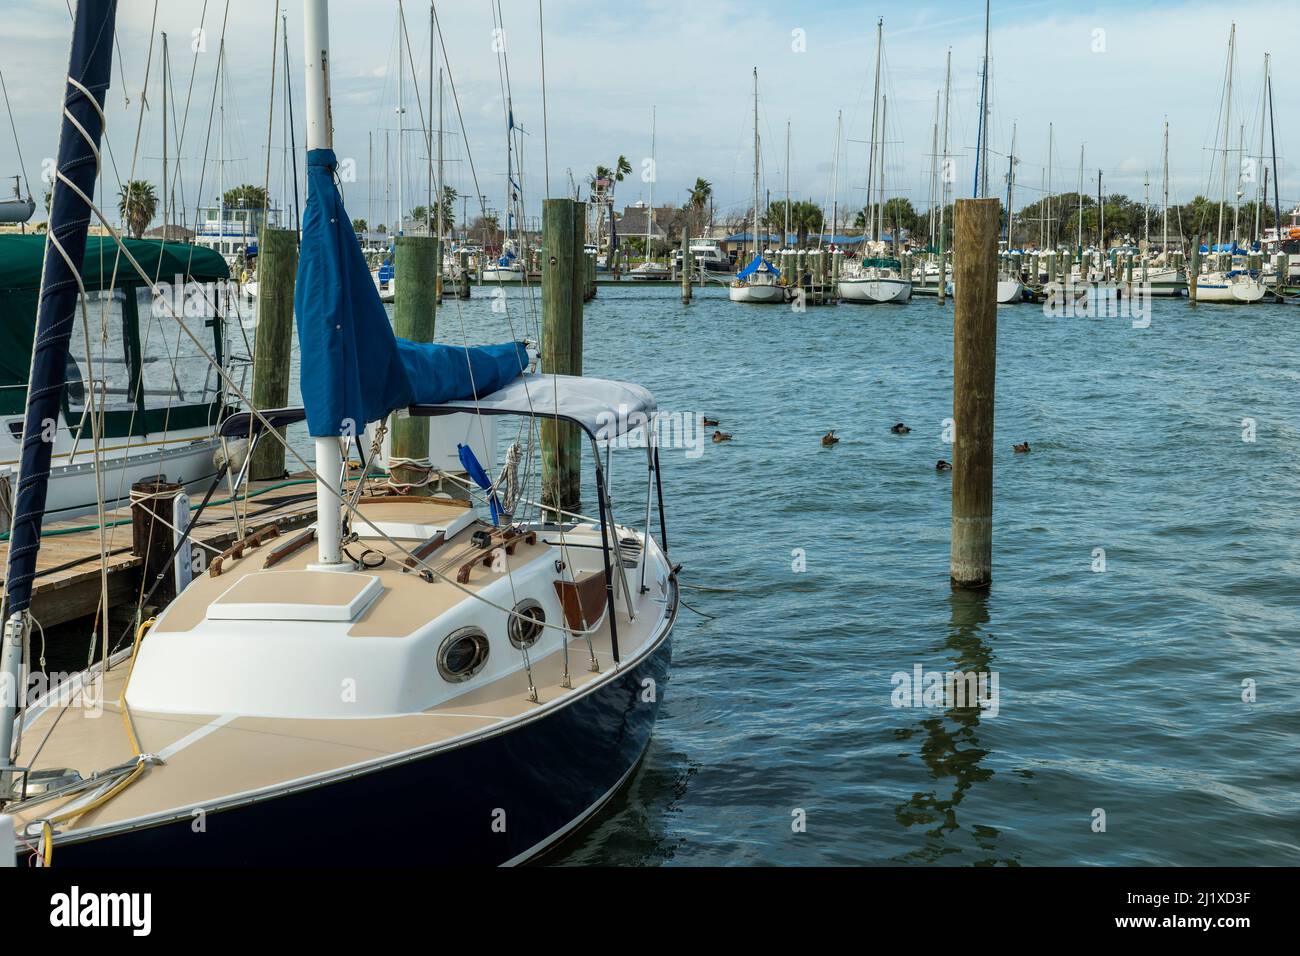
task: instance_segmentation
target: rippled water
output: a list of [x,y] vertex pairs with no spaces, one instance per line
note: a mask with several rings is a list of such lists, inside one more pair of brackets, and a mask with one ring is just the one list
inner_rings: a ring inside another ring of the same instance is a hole
[[[566,863],[647,864],[1276,864],[1300,862],[1300,542],[1300,350],[1294,306],[1190,307],[1182,300],[1157,302],[1150,328],[1136,330],[1128,319],[1049,319],[1034,305],[999,310],[993,588],[986,597],[952,592],[948,578],[950,476],[933,465],[952,454],[941,427],[951,412],[951,307],[920,299],[905,307],[788,308],[733,305],[715,288],[682,307],[674,289],[603,286],[585,314],[585,372],[646,383],[664,409],[717,416],[734,442],[664,453],[670,544],[689,586],[684,598],[708,618],[683,610],[675,633],[672,677],[649,754],[623,794],[557,858]],[[891,675],[921,665],[926,671],[979,670],[998,674],[998,710],[893,707]],[[447,299],[438,315],[440,341],[490,341],[509,334],[507,319],[479,288],[470,303]],[[616,508],[624,521],[635,516],[643,472],[638,452],[615,453]],[[509,298],[517,335],[534,322],[516,288]],[[833,427],[843,441],[826,450],[818,439]],[[806,553],[806,571],[792,571],[795,548]],[[1094,572],[1095,548],[1105,549],[1106,571]],[[1242,702],[1245,680],[1254,681],[1256,702]],[[1254,419],[1255,441],[1243,441],[1244,419]],[[908,436],[889,433],[897,420],[914,428]],[[1094,832],[1095,810],[1105,811],[1105,832]]]

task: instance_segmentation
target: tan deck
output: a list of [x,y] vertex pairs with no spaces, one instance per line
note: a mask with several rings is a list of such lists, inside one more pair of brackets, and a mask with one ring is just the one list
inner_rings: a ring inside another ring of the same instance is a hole
[[[397,717],[305,720],[205,714],[179,715],[130,711],[143,751],[164,758],[111,800],[74,821],[77,830],[173,811],[186,814],[192,806],[213,807],[233,796],[448,741],[539,710],[570,691],[561,686],[563,654],[556,652],[531,663],[540,701],[529,701],[526,675],[521,671],[479,686],[433,711]],[[128,671],[121,663],[107,675],[104,712],[97,717],[77,706],[43,712],[24,732],[21,766],[40,747],[33,769],[71,767],[85,777],[133,758],[118,701]],[[409,633],[444,607],[465,599],[459,590],[444,582],[426,583],[414,574],[403,574],[390,544],[372,539],[364,544],[391,555],[383,567],[370,572],[380,578],[385,589],[349,631],[356,635]],[[157,626],[180,633],[197,625],[202,607],[244,575],[260,570],[274,542],[227,564],[223,575],[196,579],[185,595],[205,599],[186,601]],[[601,673],[591,674],[585,639],[569,640],[569,672],[575,689],[614,673],[607,625],[592,639]],[[659,605],[647,602],[633,624],[619,599],[618,626],[625,663],[651,639],[664,620]],[[362,508],[374,521],[437,520],[443,505],[396,503]],[[453,578],[456,569],[476,551],[468,544],[473,525],[457,534],[428,560]],[[78,795],[9,810],[21,824],[53,816]],[[537,559],[551,560],[556,552],[540,542],[530,546],[520,542],[510,560],[512,570]],[[312,544],[275,567],[299,570],[316,558]],[[472,592],[500,575],[481,565],[472,572],[468,588]]]
[[[98,524],[95,515],[88,515],[45,524],[37,565],[38,576],[34,582],[32,612],[45,628],[96,613],[100,602],[101,584],[100,540],[98,528],[71,531]],[[286,531],[302,527],[315,521],[314,500],[294,503],[294,498],[313,492],[310,484],[296,485],[269,491],[284,481],[256,481],[245,485],[251,497],[238,501],[240,514],[253,513],[248,521],[254,527],[273,522]],[[106,542],[109,603],[135,605],[140,595],[140,569],[143,561],[130,553],[132,538],[130,507],[123,507],[107,512]],[[222,550],[235,540],[237,526],[232,504],[223,500],[228,496],[224,485],[213,496],[221,504],[210,504],[194,533],[194,539]],[[9,541],[0,541],[0,568],[7,559]],[[197,507],[200,497],[191,495],[192,506]]]

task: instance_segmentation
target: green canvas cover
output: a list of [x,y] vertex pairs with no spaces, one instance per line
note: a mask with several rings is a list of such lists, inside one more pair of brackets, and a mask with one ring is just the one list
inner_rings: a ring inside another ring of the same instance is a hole
[[[46,239],[44,234],[34,235],[0,235],[0,415],[19,414],[23,411]],[[212,249],[183,243],[129,239],[123,243],[152,280],[172,283],[179,274],[187,281],[204,283],[227,280],[230,272],[224,258]],[[147,285],[127,259],[120,255],[115,239],[104,236],[89,236],[81,275],[88,293],[111,289],[133,290]]]

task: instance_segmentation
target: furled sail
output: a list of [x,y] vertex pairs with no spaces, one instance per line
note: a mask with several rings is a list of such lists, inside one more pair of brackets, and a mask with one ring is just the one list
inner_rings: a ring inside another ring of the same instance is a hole
[[300,388],[312,437],[354,434],[398,408],[483,396],[500,388],[527,369],[528,357],[523,342],[471,347],[414,343],[395,337],[334,180],[337,160],[332,149],[308,150],[308,197],[305,210],[295,293],[295,314],[301,353]]

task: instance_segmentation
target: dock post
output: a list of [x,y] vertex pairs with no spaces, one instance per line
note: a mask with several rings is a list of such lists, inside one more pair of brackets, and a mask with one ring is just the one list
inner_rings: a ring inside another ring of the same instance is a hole
[[984,589],[991,583],[994,413],[997,317],[997,241],[1000,207],[998,199],[957,200],[955,211],[954,258],[954,386],[953,416],[956,424],[953,450],[950,575],[954,587]]
[[[294,230],[266,228],[259,237],[257,319],[254,342],[252,400],[256,409],[281,408],[288,404],[291,352],[294,333],[294,289],[298,258],[297,235]],[[286,474],[284,445],[269,436],[264,436],[257,446],[249,466],[249,480],[279,479]]]
[[1276,276],[1275,287],[1276,294],[1279,298],[1283,296],[1286,288],[1289,270],[1289,255],[1284,252],[1277,254],[1275,258],[1275,272]]
[[[425,343],[434,341],[437,298],[436,290],[438,243],[433,237],[401,236],[395,240],[394,262],[396,286],[394,300],[393,329],[395,335],[414,342]],[[395,418],[390,423],[389,469],[394,483],[411,486],[412,493],[422,493],[422,481],[430,475],[426,467],[394,464],[399,458],[419,463],[429,458],[429,420],[422,417]]]
[[[541,372],[574,375],[574,292],[575,248],[574,201],[569,199],[548,199],[543,201],[542,244],[546,252],[541,281],[542,307]],[[542,505],[544,518],[550,513],[554,520],[563,520],[555,509],[576,511],[579,503],[571,491],[580,487],[579,461],[573,459],[573,450],[578,446],[569,433],[574,426],[545,418],[541,423],[542,457]]]
[[174,501],[184,490],[182,484],[152,479],[146,479],[132,484],[130,491],[132,534],[132,555],[142,559],[141,576],[145,594],[152,589],[156,580],[163,578],[154,595],[160,605],[168,604],[177,593],[172,561],[174,540],[172,528]]
[[[577,201],[572,201],[573,227],[571,305],[569,319],[569,357],[568,374],[579,376],[583,374],[584,342],[584,295],[587,285],[585,268],[587,259],[585,247],[587,204]],[[582,496],[580,467],[584,435],[578,427],[570,424],[562,426],[568,450],[568,465],[564,474],[563,494],[562,507],[576,511]]]
[[683,304],[690,304],[692,297],[691,272],[691,261],[689,247],[689,230],[683,225],[681,244],[681,300]]
[[1192,305],[1196,304],[1197,300],[1197,288],[1201,262],[1199,245],[1200,241],[1199,236],[1196,241],[1196,245],[1193,249],[1187,274],[1188,278],[1188,283],[1189,300]]
[[462,250],[459,254],[459,274],[457,284],[457,298],[469,299],[471,295],[469,260],[469,255],[467,251]]

